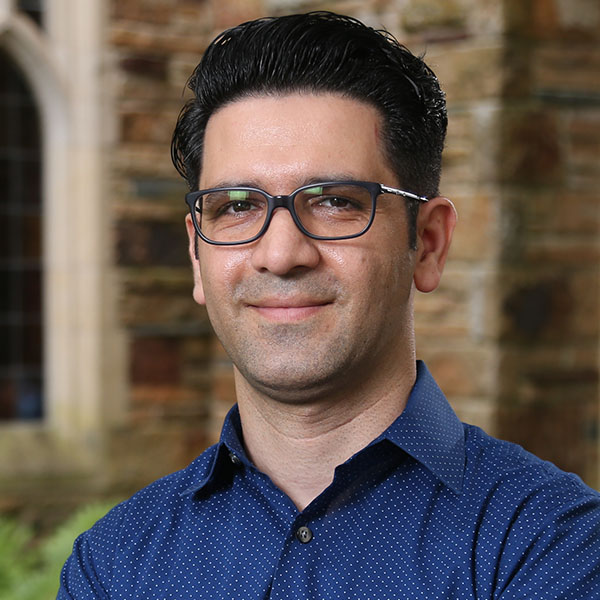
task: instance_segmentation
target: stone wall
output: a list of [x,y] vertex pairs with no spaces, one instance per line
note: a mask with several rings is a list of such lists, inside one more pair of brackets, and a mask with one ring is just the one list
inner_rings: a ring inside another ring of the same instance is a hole
[[504,87],[498,174],[501,191],[501,251],[498,275],[500,322],[499,339],[498,433],[567,469],[581,474],[587,481],[598,483],[598,341],[600,317],[599,277],[600,187],[600,4],[592,2],[546,2],[505,2],[507,29],[505,60],[510,72]]
[[[186,81],[207,42],[224,28],[261,15],[325,9],[352,14],[377,27],[383,24],[414,52],[424,52],[447,92],[450,122],[441,191],[455,201],[461,218],[443,283],[436,293],[417,298],[416,320],[419,355],[425,359],[462,418],[511,439],[596,483],[598,403],[598,165],[600,135],[598,74],[598,10],[594,2],[466,0],[280,1],[206,1],[114,0],[107,39],[107,82],[114,95],[114,147],[110,148],[110,178],[116,261],[120,291],[120,323],[128,338],[129,364],[128,422],[113,438],[114,456],[128,457],[114,468],[114,477],[125,490],[183,464],[217,437],[221,421],[235,394],[228,360],[211,334],[204,310],[193,304],[183,224],[185,189],[169,163],[169,140]],[[150,462],[139,460],[152,451]]]
[[207,424],[210,417],[211,377],[211,335],[205,312],[193,303],[185,232],[183,224],[185,187],[171,165],[169,145],[174,123],[181,106],[186,79],[206,44],[212,30],[212,9],[207,2],[168,2],[119,0],[112,2],[107,39],[107,84],[113,95],[113,143],[109,156],[110,192],[113,214],[114,251],[120,300],[117,312],[127,339],[128,357],[128,380],[127,417],[119,430],[110,434],[110,450],[107,464],[110,469],[110,487],[126,494],[155,477],[185,465],[209,442]]
[[[88,419],[78,441],[66,440],[50,428],[18,437],[21,445],[2,441],[3,457],[11,463],[9,477],[1,481],[0,511],[24,512],[30,520],[57,521],[77,504],[97,496],[124,497],[157,477],[184,466],[217,438],[224,415],[235,399],[230,361],[211,332],[204,309],[194,304],[184,225],[186,188],[171,165],[169,147],[172,130],[186,95],[185,83],[209,41],[224,28],[261,15],[324,9],[355,15],[374,27],[383,25],[416,53],[424,53],[446,89],[450,120],[441,191],[455,202],[460,218],[442,285],[435,293],[417,296],[415,317],[419,356],[424,358],[461,417],[582,475],[591,485],[598,485],[599,226],[600,92],[600,6],[591,0],[180,0],[112,0],[107,6],[101,67],[103,161],[104,209],[109,221],[106,282],[110,285],[110,328],[118,333],[103,338],[104,352],[118,361],[125,347],[126,369],[107,369],[106,377],[117,379],[103,409],[112,418]],[[73,444],[85,444],[81,469],[73,471],[65,457],[73,453]],[[40,452],[21,458],[33,440]]]

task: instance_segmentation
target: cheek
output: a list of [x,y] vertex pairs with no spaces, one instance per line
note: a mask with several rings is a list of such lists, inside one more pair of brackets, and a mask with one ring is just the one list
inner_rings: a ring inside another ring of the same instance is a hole
[[232,291],[243,276],[244,267],[248,261],[247,252],[225,247],[204,248],[200,255],[200,271],[205,295],[209,304],[224,303],[231,295]]
[[414,253],[407,248],[401,248],[396,245],[387,245],[387,251],[375,251],[368,257],[364,257],[361,262],[362,280],[364,288],[363,295],[374,309],[386,307],[385,310],[391,313],[406,311],[406,304],[410,297],[413,283],[414,259]]
[[337,247],[328,249],[325,263],[330,266],[332,271],[341,284],[344,294],[344,300],[354,306],[353,310],[366,314],[373,310],[377,310],[386,300],[388,288],[395,285],[396,276],[392,258],[378,251],[375,247],[367,246],[353,246],[349,244],[342,246],[339,242]]
[[233,250],[229,248],[222,252],[215,264],[217,272],[216,276],[228,282],[234,282],[240,277],[250,261],[250,257],[248,251]]

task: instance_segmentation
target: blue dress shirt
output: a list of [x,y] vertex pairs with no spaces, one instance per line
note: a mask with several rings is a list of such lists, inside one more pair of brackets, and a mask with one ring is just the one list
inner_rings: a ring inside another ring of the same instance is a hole
[[243,447],[239,415],[235,406],[227,416],[219,443],[207,450],[187,468],[155,482],[115,508],[75,542],[73,553],[63,568],[58,599],[186,600],[197,599],[350,599],[355,600],[404,599],[591,600],[600,598],[600,494],[584,485],[579,478],[537,458],[515,445],[494,439],[475,427],[461,424],[423,364],[419,363],[417,380],[402,414],[382,435],[335,470],[334,482],[301,513],[288,497],[249,461]]

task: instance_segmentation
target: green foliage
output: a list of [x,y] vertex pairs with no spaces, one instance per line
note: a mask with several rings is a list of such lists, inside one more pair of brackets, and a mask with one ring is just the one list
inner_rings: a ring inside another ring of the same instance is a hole
[[33,561],[28,558],[27,548],[31,540],[32,534],[29,528],[14,522],[0,519],[0,597],[4,598],[7,590],[11,589],[16,584],[25,577],[27,573],[33,566]]
[[88,529],[112,507],[115,503],[98,502],[81,508],[55,530],[52,534],[38,542],[34,542],[31,529],[23,525],[0,516],[0,599],[5,600],[51,600],[56,597],[62,565],[71,553],[73,542],[78,535]]

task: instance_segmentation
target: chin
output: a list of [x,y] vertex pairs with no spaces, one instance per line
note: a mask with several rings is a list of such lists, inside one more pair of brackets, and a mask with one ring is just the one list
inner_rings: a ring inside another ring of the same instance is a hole
[[258,392],[276,401],[288,404],[308,404],[331,395],[335,387],[334,382],[337,378],[332,374],[319,373],[317,378],[313,370],[308,369],[308,373],[287,369],[282,373],[254,373],[239,371],[247,385]]

